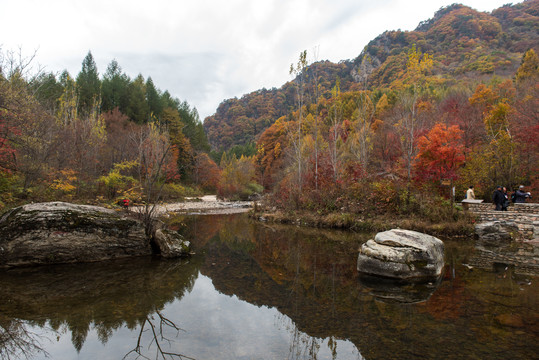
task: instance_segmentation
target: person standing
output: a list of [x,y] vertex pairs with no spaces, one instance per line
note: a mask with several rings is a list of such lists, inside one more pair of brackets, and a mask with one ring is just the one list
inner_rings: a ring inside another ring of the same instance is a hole
[[525,203],[527,198],[531,197],[531,193],[529,192],[524,192],[524,186],[522,185],[520,185],[518,190],[516,190],[515,195],[515,203]]
[[495,210],[500,211],[501,211],[505,200],[505,197],[502,190],[502,186],[498,185],[496,189],[493,194],[493,203],[496,205]]
[[475,198],[474,190],[474,186],[472,184],[466,192],[466,199],[469,200],[474,200]]
[[504,200],[502,206],[502,211],[507,211],[507,209],[510,203],[509,198],[506,187],[505,188],[504,186],[502,191],[504,196]]

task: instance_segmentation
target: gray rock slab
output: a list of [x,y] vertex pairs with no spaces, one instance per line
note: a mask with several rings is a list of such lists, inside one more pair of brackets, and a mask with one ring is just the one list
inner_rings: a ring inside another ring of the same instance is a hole
[[87,262],[134,256],[147,255],[152,253],[150,241],[146,235],[144,225],[139,221],[125,216],[120,212],[96,206],[80,205],[61,202],[29,204],[11,210],[4,214],[0,220],[0,267],[60,263]]

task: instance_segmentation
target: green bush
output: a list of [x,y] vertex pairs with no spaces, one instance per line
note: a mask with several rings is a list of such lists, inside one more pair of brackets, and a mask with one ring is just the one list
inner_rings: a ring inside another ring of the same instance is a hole
[[186,196],[188,196],[186,188],[179,184],[171,183],[167,183],[163,185],[162,192],[162,198],[164,201],[168,201],[172,200],[177,201],[183,201]]

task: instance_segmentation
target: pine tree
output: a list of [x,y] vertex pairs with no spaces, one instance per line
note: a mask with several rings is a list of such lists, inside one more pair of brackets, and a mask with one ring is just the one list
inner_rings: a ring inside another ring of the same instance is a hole
[[95,61],[90,51],[89,51],[82,63],[82,69],[77,76],[76,82],[78,93],[78,110],[82,117],[86,116],[92,112],[92,109],[98,100],[101,85]]

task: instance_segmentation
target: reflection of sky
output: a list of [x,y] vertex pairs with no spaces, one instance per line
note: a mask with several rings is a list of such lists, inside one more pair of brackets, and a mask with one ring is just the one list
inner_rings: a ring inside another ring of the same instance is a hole
[[[192,292],[168,305],[161,313],[183,330],[178,333],[169,327],[165,334],[172,341],[170,347],[166,341],[160,342],[167,351],[175,352],[198,359],[310,359],[309,350],[317,347],[316,359],[333,359],[332,352],[328,345],[329,339],[316,339],[298,331],[291,319],[274,308],[258,307],[247,302],[239,300],[236,296],[226,296],[216,291],[209,277],[199,275]],[[71,343],[71,333],[67,331],[56,338],[42,344],[49,353],[51,359],[120,359],[135,347],[140,328],[133,331],[123,328],[114,332],[106,344],[100,344],[95,329],[90,331],[79,355]],[[354,345],[348,341],[336,340],[337,359],[363,359]],[[151,333],[147,331],[142,341],[146,357],[155,358],[155,345],[151,344]],[[157,316],[153,324],[158,325]]]

